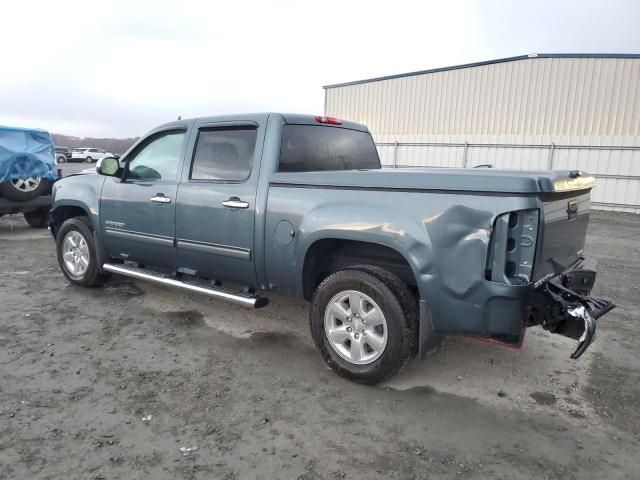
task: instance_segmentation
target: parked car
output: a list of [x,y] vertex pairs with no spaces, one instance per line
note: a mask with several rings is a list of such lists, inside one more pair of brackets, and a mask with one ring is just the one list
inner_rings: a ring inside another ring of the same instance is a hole
[[49,133],[43,130],[9,127],[0,127],[0,216],[7,214],[22,213],[29,224],[34,227],[43,228],[47,227],[47,217],[51,202],[51,184],[58,179],[58,172],[55,166],[55,159],[53,142]]
[[88,149],[85,148],[74,148],[72,151],[72,156],[70,160],[68,161],[73,162],[83,162],[87,159],[86,158],[84,154],[84,151]]
[[64,163],[72,159],[72,150],[66,147],[62,147],[56,146],[55,149],[55,155],[56,163]]
[[84,161],[88,163],[92,163],[96,162],[101,159],[107,157],[113,157],[113,154],[101,149],[95,148],[80,148],[78,149],[74,149],[72,153],[72,160],[77,161]]
[[382,169],[374,142],[365,126],[333,118],[271,113],[174,121],[151,131],[119,160],[107,156],[96,165],[97,174],[70,176],[55,184],[50,228],[55,238],[59,267],[70,282],[85,286],[96,285],[110,272],[210,295],[255,308],[268,304],[262,289],[309,300],[311,334],[326,363],[342,376],[364,383],[378,383],[394,375],[416,354],[422,357],[445,335],[469,335],[513,346],[521,345],[526,327],[537,325],[579,341],[571,357],[578,358],[594,340],[596,319],[615,307],[610,301],[589,297],[596,276],[595,262],[583,256],[594,178],[577,171],[519,172],[490,169]]

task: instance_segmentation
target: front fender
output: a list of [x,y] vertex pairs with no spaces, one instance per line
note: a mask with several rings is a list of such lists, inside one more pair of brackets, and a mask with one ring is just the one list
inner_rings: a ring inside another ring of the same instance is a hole
[[57,229],[66,219],[84,214],[88,217],[93,231],[93,237],[96,253],[98,257],[98,269],[103,273],[102,267],[107,257],[103,247],[99,216],[99,203],[102,186],[105,177],[91,174],[68,177],[55,183],[52,194],[52,207],[50,213],[49,227],[55,238]]
[[105,177],[91,174],[92,175],[80,175],[68,177],[60,180],[54,184],[52,194],[52,205],[51,210],[54,215],[57,210],[66,207],[78,208],[83,210],[89,218],[94,232],[99,235],[100,230],[99,225],[99,204],[100,194]]

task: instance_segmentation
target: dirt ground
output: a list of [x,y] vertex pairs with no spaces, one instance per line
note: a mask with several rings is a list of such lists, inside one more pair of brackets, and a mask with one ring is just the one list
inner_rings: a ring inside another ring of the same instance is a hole
[[640,286],[640,216],[597,212],[592,218],[586,253],[601,260],[595,295],[614,299],[619,307],[600,321],[597,343],[578,361],[568,359],[574,342],[531,328],[521,353],[465,338],[448,338],[439,352],[422,362],[416,362],[385,386],[367,387],[344,381],[325,367],[309,336],[306,303],[272,296],[268,308],[252,311],[206,298],[114,276],[104,288],[84,289],[69,286],[57,268],[52,240],[46,231],[30,229],[19,215],[0,218],[0,478],[5,479],[177,479],[408,479],[417,478],[640,479],[640,339],[638,335]]

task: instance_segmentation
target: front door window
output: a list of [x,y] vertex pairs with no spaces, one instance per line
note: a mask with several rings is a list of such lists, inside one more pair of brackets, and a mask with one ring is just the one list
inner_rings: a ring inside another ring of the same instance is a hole
[[128,159],[129,163],[128,179],[139,180],[157,181],[162,180],[176,180],[178,167],[183,146],[185,135],[185,131],[171,131],[167,132],[162,132],[150,138],[149,141],[142,145],[133,153],[133,157]]

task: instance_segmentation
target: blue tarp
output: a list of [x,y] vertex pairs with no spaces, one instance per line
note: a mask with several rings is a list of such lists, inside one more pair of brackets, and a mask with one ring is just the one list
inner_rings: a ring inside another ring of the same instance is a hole
[[49,133],[38,129],[30,129],[0,126],[0,183],[21,178],[40,177],[55,181],[58,177],[55,161],[53,141]]

